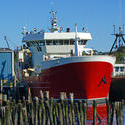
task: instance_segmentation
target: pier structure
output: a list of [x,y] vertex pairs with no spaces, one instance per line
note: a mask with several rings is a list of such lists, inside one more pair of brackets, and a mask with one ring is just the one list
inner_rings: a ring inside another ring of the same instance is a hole
[[8,124],[17,125],[46,125],[86,125],[90,124],[95,125],[99,125],[103,124],[110,125],[114,125],[114,116],[118,125],[123,125],[123,116],[124,118],[123,112],[123,108],[125,104],[125,101],[123,100],[116,102],[110,102],[107,98],[104,102],[97,100],[93,100],[89,101],[85,100],[75,100],[74,98],[74,94],[70,92],[70,95],[66,95],[65,91],[60,93],[60,98],[55,100],[52,96],[50,99],[49,91],[40,91],[40,97],[38,98],[39,97],[32,98],[31,96],[30,89],[28,89],[28,98],[24,97],[20,98],[17,100],[14,98],[10,97],[8,98],[6,94],[4,94],[0,93],[0,114],[1,112],[0,119],[0,124],[4,125],[5,124],[10,125]]

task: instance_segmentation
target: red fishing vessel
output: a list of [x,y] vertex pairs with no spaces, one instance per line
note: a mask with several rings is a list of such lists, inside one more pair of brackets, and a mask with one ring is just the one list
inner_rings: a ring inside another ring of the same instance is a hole
[[[28,84],[31,89],[31,92],[33,96],[39,96],[40,89],[41,90],[47,90],[50,92],[50,96],[57,98],[60,92],[73,93],[75,98],[90,99],[106,98],[108,97],[111,79],[113,68],[113,66],[115,62],[115,57],[110,56],[106,55],[93,55],[94,51],[90,48],[85,48],[85,46],[88,40],[91,40],[91,34],[87,32],[86,28],[83,28],[82,32],[77,32],[77,24],[75,27],[75,32],[70,32],[70,28],[67,28],[66,32],[62,32],[62,27],[58,28],[57,23],[56,12],[52,10],[51,15],[52,13],[51,23],[52,27],[50,28],[50,32],[43,32],[45,31],[36,32],[35,28],[34,31],[29,33],[24,30],[23,35],[24,33],[23,42],[26,43],[30,50],[32,54],[32,68],[33,70],[32,75],[26,77],[25,80],[27,80]],[[25,72],[31,72],[27,69],[25,69]]]

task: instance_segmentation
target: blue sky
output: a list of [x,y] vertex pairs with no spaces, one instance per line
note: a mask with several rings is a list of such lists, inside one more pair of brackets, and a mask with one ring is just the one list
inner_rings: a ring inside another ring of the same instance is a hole
[[67,27],[71,27],[71,31],[74,31],[75,23],[77,23],[78,27],[78,31],[82,31],[83,26],[87,27],[88,31],[91,32],[92,36],[93,39],[87,43],[87,47],[90,47],[99,51],[109,51],[112,45],[114,40],[114,36],[110,35],[113,33],[113,24],[114,24],[118,27],[123,24],[125,24],[125,0],[1,0],[0,3],[0,43],[1,41],[0,47],[8,47],[3,39],[3,37],[6,35],[11,48],[14,49],[18,46],[22,44],[22,34],[21,34],[23,25],[24,26],[26,26],[27,30],[30,31],[35,27],[39,30],[44,29],[46,32],[50,26],[49,18],[50,14],[49,13],[51,9],[53,9],[57,11],[58,23],[60,26],[63,26],[64,32]]

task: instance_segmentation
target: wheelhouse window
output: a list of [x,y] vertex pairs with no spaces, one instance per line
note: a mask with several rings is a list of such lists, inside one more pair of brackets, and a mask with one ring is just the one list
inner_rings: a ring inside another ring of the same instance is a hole
[[120,67],[120,71],[123,72],[124,71],[124,67]]
[[51,40],[46,40],[46,45],[53,45],[53,41]]
[[79,45],[85,45],[87,41],[88,40],[82,40],[78,41]]
[[[67,40],[46,40],[46,45],[74,45],[75,40],[71,39]],[[85,45],[87,41],[88,40],[82,40],[78,41],[79,45]]]
[[[48,45],[74,45],[75,41],[76,40],[70,39],[68,40],[46,40],[32,41],[26,42],[27,46],[30,46],[28,47],[33,46],[44,46],[45,44]],[[88,40],[81,40],[77,42],[79,43],[77,44],[81,45],[85,45],[87,41]]]
[[63,45],[63,40],[59,40],[59,45]]
[[74,40],[70,40],[70,45],[74,45],[75,40],[74,42]]
[[118,72],[119,71],[119,67],[115,67],[115,72]]
[[56,45],[57,44],[55,39],[54,41],[53,39],[53,45]]
[[69,43],[69,40],[64,40],[64,45],[69,45],[70,41]]
[[46,45],[70,45],[70,41],[68,40],[46,40]]

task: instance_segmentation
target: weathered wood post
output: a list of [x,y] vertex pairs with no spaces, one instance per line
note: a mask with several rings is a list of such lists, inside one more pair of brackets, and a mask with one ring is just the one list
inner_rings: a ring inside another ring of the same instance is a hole
[[68,101],[66,93],[64,93],[64,98],[65,96],[64,100],[65,98],[64,102],[65,112],[65,124],[68,125]]
[[115,103],[113,102],[111,102],[111,112],[110,121],[110,125],[114,124],[113,123],[113,119],[115,107]]
[[17,111],[17,105],[15,99],[13,99],[12,102],[11,106],[12,108],[11,117],[12,115],[12,121],[13,125],[17,125],[18,116]]
[[80,125],[81,125],[81,124],[80,120],[81,122],[80,118],[79,105],[78,101],[76,104],[76,108],[77,120],[77,124]]
[[96,125],[96,102],[97,101],[93,100],[93,125]]
[[42,90],[40,90],[40,99],[43,100],[44,99],[44,95]]
[[73,124],[72,119],[72,110],[71,103],[69,103],[69,108],[68,106],[69,111],[68,109],[69,117],[69,124],[73,125],[71,124]]
[[[61,103],[58,103],[58,123],[59,125],[63,125],[63,118],[62,113]],[[66,123],[64,123],[66,125],[68,124]]]
[[8,117],[8,111],[9,113],[8,108],[7,106],[6,108],[7,104],[7,99],[6,95],[3,95],[3,103],[1,109],[2,107],[2,125],[4,125],[8,123],[9,125],[9,123],[10,122],[6,121],[6,116],[8,120],[9,115]]
[[44,99],[48,101],[49,99],[49,91],[45,91],[44,94]]
[[57,121],[56,110],[56,101],[54,101],[53,110],[53,124],[56,125],[57,125]]
[[107,98],[106,100],[107,112],[107,124],[110,125],[110,113],[109,104],[109,100]]
[[74,94],[72,93],[70,93],[69,97],[70,95],[70,103],[71,107],[70,105],[71,109],[71,119],[72,125],[75,125],[75,118],[74,105]]
[[66,121],[66,117],[65,104],[65,100],[66,102],[65,97],[65,93],[64,92],[60,92],[60,102],[62,110],[62,115],[64,124]]
[[1,114],[2,120],[1,121],[1,125],[5,125],[5,107],[3,105],[1,108]]
[[38,125],[38,108],[39,102],[38,97],[35,97],[34,104],[34,125]]
[[44,103],[44,98],[45,100],[44,95],[44,94],[41,89],[40,94],[40,113],[41,111],[40,116],[40,121],[42,125],[46,125],[46,111]]
[[7,125],[11,125],[12,124],[11,117],[10,109],[11,111],[10,106],[10,102],[6,100],[5,113],[5,124]]
[[116,119],[117,125],[119,125],[119,113],[118,112],[119,102],[115,102],[115,107],[116,115]]
[[22,125],[23,123],[22,110],[22,105],[21,100],[19,100],[18,105],[17,114],[18,112],[18,119],[17,123],[18,125]]
[[83,117],[84,119],[83,114],[83,110],[82,101],[80,99],[79,103],[80,115],[80,119],[81,125],[82,125],[84,120]]
[[42,125],[46,125],[46,110],[44,106],[43,105],[42,112],[42,119],[41,122],[42,120]]
[[45,105],[46,115],[46,119],[47,125],[50,125],[50,121],[49,112],[49,91],[45,91],[44,96]]
[[42,123],[42,102],[44,97],[43,94],[42,90],[40,90],[40,96],[39,101],[39,105],[38,110],[39,108],[38,113],[38,124],[41,125]]
[[116,114],[117,124],[123,125],[123,108],[122,101],[120,101],[115,104],[117,104],[116,107]]
[[124,108],[124,102],[125,101],[121,100],[121,125],[123,125],[124,115],[124,110],[123,112]]
[[55,100],[51,97],[50,101],[49,110],[50,122],[51,125],[54,125],[54,123],[53,116],[54,118],[53,113],[54,101]]
[[86,100],[83,104],[83,115],[84,117],[83,120],[84,118],[83,125],[86,125],[87,115],[87,105],[88,105]]

